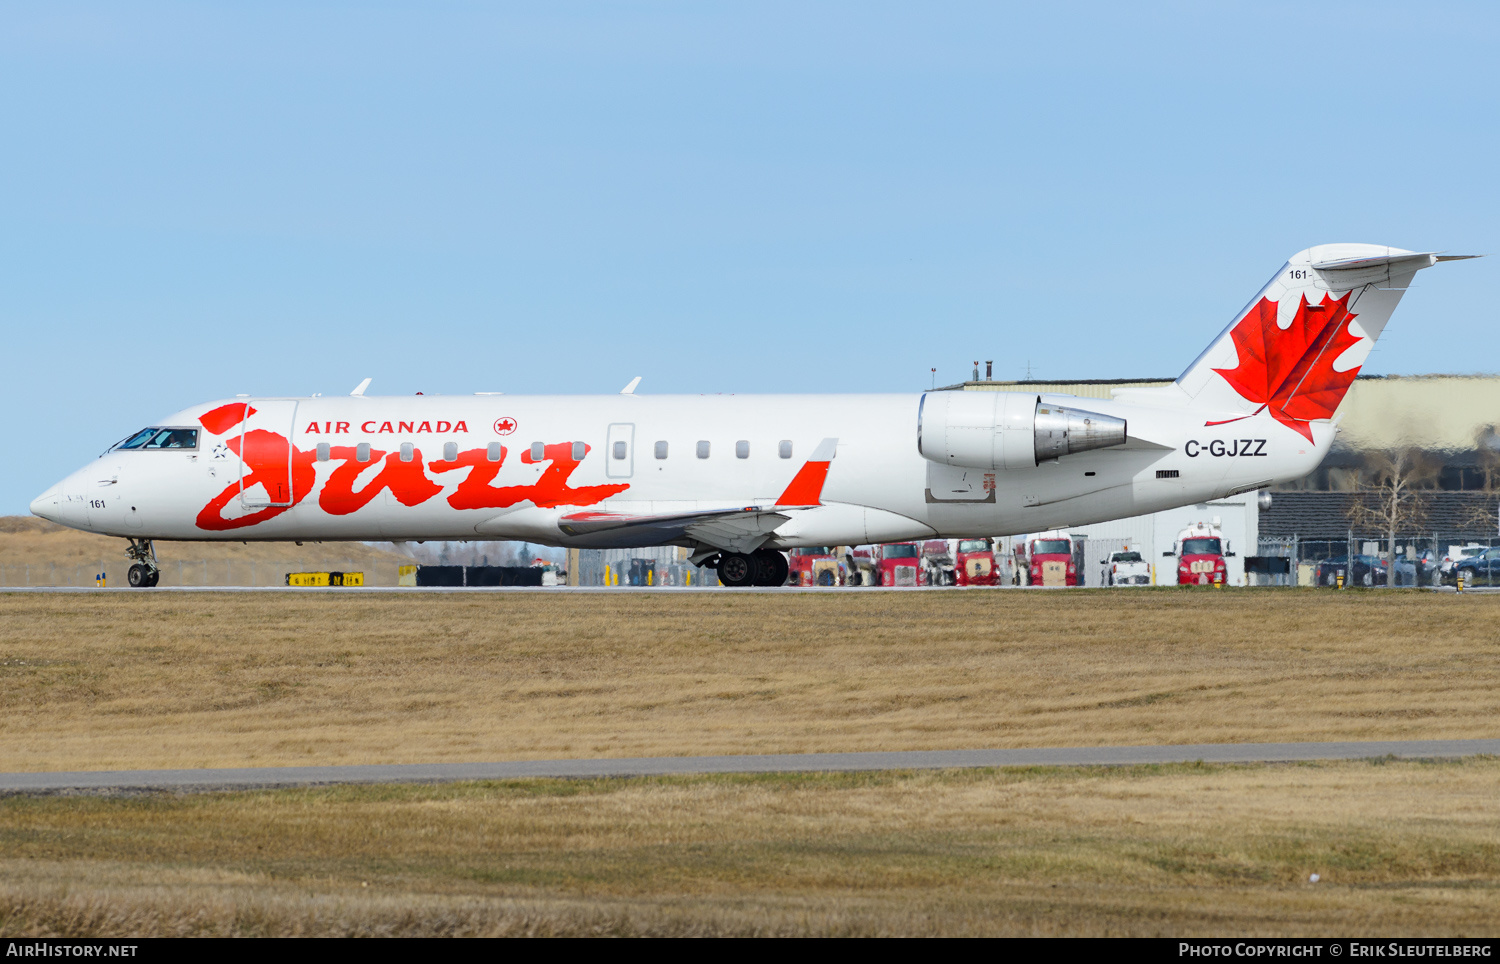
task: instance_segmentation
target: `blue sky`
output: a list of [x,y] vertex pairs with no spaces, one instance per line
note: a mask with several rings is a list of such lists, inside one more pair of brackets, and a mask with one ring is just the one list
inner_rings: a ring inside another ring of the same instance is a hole
[[[224,395],[341,393],[373,375],[372,392],[612,392],[642,374],[641,392],[912,391],[965,377],[972,359],[995,359],[997,377],[1175,376],[1291,253],[1318,242],[1349,240],[1464,253],[1497,252],[1497,8],[1480,4],[1220,4],[544,3],[44,4],[0,6],[0,328],[8,361],[1,397],[20,448],[0,463],[0,513],[24,513],[31,497],[123,435],[180,407]],[[1424,272],[1365,368],[1374,374],[1500,370],[1491,297],[1500,257]]]

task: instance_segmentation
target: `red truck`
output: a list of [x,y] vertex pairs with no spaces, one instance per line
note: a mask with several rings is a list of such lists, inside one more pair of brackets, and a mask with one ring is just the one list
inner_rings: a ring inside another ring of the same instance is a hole
[[1214,523],[1199,523],[1188,526],[1179,533],[1172,552],[1163,553],[1167,556],[1176,556],[1177,584],[1182,585],[1209,585],[1222,586],[1227,583],[1227,565],[1224,557],[1229,553],[1229,548],[1222,537],[1222,531],[1216,520]]
[[881,545],[877,563],[879,574],[879,585],[885,587],[918,586],[926,584],[920,544],[914,542]]
[[836,586],[840,584],[839,571],[839,561],[829,547],[804,547],[791,550],[789,556],[789,575],[788,584],[800,586]]
[[987,539],[971,539],[958,541],[955,570],[958,586],[994,586],[1000,583],[1000,568],[997,564],[991,541]]
[[1023,585],[1042,586],[1078,586],[1078,576],[1073,553],[1073,541],[1066,533],[1054,530],[1028,538],[1023,544],[1018,544],[1016,551],[1017,576]]

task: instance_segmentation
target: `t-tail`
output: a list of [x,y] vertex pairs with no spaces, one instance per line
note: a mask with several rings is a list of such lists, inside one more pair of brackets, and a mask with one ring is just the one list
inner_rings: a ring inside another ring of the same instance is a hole
[[1365,244],[1330,244],[1313,247],[1294,255],[1177,380],[1175,387],[1187,396],[1192,407],[1204,413],[1206,425],[1221,424],[1264,413],[1312,441],[1312,422],[1333,418],[1348,390],[1416,273],[1441,261],[1458,260],[1474,256],[1450,256]]

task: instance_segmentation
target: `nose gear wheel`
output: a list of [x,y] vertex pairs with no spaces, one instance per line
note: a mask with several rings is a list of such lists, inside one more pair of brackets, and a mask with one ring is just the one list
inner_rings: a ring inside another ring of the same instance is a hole
[[149,588],[157,585],[160,577],[159,567],[155,554],[152,540],[146,539],[128,538],[127,555],[134,563],[128,570],[127,581],[130,586],[137,588]]

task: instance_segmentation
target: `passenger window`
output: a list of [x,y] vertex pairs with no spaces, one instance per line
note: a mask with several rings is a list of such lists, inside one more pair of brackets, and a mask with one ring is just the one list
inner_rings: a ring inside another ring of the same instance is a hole
[[487,460],[491,462],[497,462],[501,461],[502,453],[502,448],[501,443],[493,441],[488,443],[486,451],[487,455]]
[[402,442],[400,448],[400,459],[404,462],[410,462],[413,460],[414,448],[413,443],[409,442]]
[[740,459],[747,459],[749,456],[749,442],[746,440],[740,440],[736,442],[736,457]]
[[620,460],[624,460],[627,455],[627,445],[625,441],[617,441],[613,443],[613,458]]
[[545,447],[543,442],[533,442],[530,447],[530,457],[533,462],[540,462],[544,460],[545,456]]
[[444,444],[443,453],[444,460],[448,462],[452,462],[456,460],[458,455],[458,447],[456,443],[451,441]]
[[319,442],[316,447],[316,460],[322,462],[330,461],[330,444],[326,442]]
[[793,448],[791,440],[781,440],[778,445],[778,454],[781,459],[788,459],[792,458]]
[[661,460],[668,458],[668,442],[663,440],[655,442],[655,458]]
[[587,444],[581,441],[573,441],[571,451],[572,460],[576,462],[582,461],[587,452]]
[[710,442],[706,440],[701,440],[697,442],[696,452],[698,459],[706,459],[710,457]]
[[363,463],[371,461],[371,445],[367,442],[362,442],[357,444],[356,449],[356,461]]

